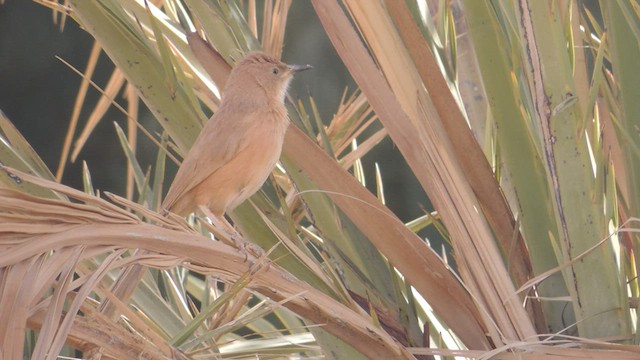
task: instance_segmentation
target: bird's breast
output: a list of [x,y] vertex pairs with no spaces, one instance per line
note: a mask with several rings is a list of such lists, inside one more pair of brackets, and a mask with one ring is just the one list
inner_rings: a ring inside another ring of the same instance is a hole
[[280,157],[285,133],[288,125],[288,120],[284,112],[284,118],[278,114],[271,112],[254,113],[252,119],[247,119],[243,127],[243,140],[245,144],[228,162],[209,177],[202,185],[199,190],[210,189],[217,189],[217,196],[205,199],[207,195],[205,190],[199,195],[203,197],[202,202],[209,203],[213,208],[232,209],[259,190],[274,168]]

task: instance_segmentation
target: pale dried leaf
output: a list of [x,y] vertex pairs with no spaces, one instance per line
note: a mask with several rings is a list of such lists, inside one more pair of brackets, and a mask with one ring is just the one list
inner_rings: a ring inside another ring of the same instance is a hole
[[116,68],[113,72],[100,98],[93,111],[89,117],[83,130],[76,140],[75,143],[73,152],[71,154],[71,161],[75,161],[79,153],[83,148],[92,132],[111,106],[125,82],[124,74],[118,69]]
[[61,152],[58,168],[56,172],[56,180],[60,182],[62,178],[75,132],[82,107],[85,101],[86,96],[90,83],[89,79],[93,76],[98,59],[101,52],[101,48],[98,43],[94,41],[87,63],[86,69],[82,77],[82,79],[74,105],[72,114],[66,136],[63,144],[63,148]]
[[[36,242],[24,236],[16,238],[14,232],[0,232],[0,244],[11,244],[0,255],[0,268],[8,268],[18,263],[55,250],[71,254],[76,260],[65,262],[60,279],[68,279],[56,286],[56,291],[42,323],[43,331],[51,335],[43,336],[37,355],[44,355],[54,339],[53,324],[58,324],[62,315],[60,306],[56,306],[75,283],[68,285],[80,254],[90,250],[101,249],[108,251],[114,248],[127,249],[137,248],[146,252],[167,255],[158,257],[150,256],[140,260],[147,266],[160,267],[171,265],[171,261],[184,261],[184,266],[202,273],[214,275],[224,281],[233,282],[248,272],[258,260],[234,248],[189,232],[171,230],[154,225],[137,222],[114,224],[95,219],[91,224],[82,225],[72,222],[58,228],[56,232],[38,235]],[[285,306],[299,315],[324,326],[326,330],[341,338],[364,353],[373,356],[381,355],[387,358],[412,358],[409,354],[386,333],[372,326],[371,319],[348,308],[319,291],[296,279],[275,264],[263,264],[261,271],[253,272],[253,280],[247,287],[277,301],[289,299]],[[122,210],[114,206],[110,208],[100,199],[90,200],[90,195],[82,195],[85,202],[101,207],[100,211],[93,211],[96,216],[108,221],[113,218],[113,213],[120,214]],[[91,290],[89,284],[95,284],[91,276],[85,280],[87,286],[80,296]],[[58,191],[79,195],[61,185],[54,183]],[[58,201],[41,199],[47,205],[61,206]],[[38,212],[38,205],[20,210],[25,213],[32,211]],[[0,214],[6,211],[4,206],[8,201],[0,201]],[[10,200],[12,192],[6,192],[3,200]]]

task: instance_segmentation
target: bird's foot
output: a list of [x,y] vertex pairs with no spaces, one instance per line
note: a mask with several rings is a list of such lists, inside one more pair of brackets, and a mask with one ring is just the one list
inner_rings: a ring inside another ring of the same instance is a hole
[[231,227],[226,227],[226,229],[220,229],[224,234],[228,243],[232,246],[246,254],[250,254],[257,258],[259,258],[265,255],[265,251],[261,247],[254,243],[248,241],[236,230]]
[[229,245],[234,247],[245,254],[245,261],[249,258],[249,254],[258,259],[265,256],[265,252],[261,247],[254,243],[248,241],[222,216],[218,216],[213,214],[205,207],[201,205],[200,209],[211,221],[213,225],[219,232],[215,235],[221,240]]
[[265,251],[261,247],[254,243],[248,241],[243,238],[240,234],[236,232],[236,233],[231,235],[230,238],[233,242],[235,247],[240,250],[246,253],[250,253],[252,255],[257,258],[261,258],[265,255]]

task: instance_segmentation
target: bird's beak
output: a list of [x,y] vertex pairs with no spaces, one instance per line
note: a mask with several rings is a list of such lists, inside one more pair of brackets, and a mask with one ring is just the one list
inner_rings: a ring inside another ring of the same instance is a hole
[[303,71],[310,69],[312,69],[312,66],[307,64],[308,65],[290,65],[289,67],[291,71],[295,73]]

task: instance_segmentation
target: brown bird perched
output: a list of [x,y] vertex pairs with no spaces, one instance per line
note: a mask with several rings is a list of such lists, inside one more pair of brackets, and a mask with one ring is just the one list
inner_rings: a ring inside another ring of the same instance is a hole
[[258,191],[273,169],[280,157],[285,133],[289,124],[289,120],[284,101],[288,85],[296,72],[310,69],[311,65],[288,65],[263,52],[251,52],[235,66],[228,78],[219,109],[206,124],[182,163],[162,205],[162,209],[184,216],[199,209],[223,220],[225,212],[232,209]]

